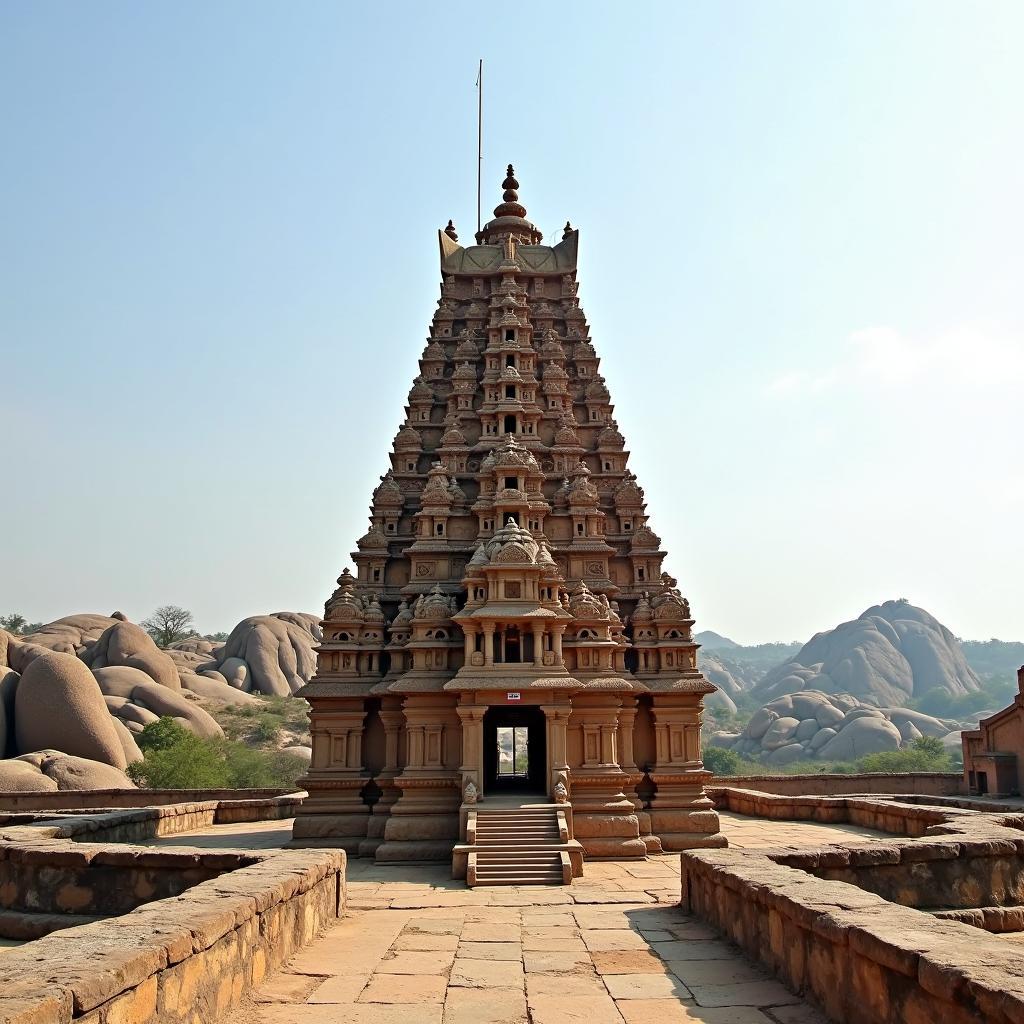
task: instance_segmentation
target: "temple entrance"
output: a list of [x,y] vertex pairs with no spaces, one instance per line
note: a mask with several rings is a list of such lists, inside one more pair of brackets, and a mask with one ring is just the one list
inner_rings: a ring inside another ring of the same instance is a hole
[[546,722],[542,709],[535,707],[491,707],[485,714],[483,724],[485,794],[546,792]]

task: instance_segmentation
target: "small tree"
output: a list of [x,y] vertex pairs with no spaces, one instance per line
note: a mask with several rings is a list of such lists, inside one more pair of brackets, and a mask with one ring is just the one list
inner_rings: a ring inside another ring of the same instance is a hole
[[704,768],[719,776],[737,775],[740,768],[741,760],[738,754],[732,750],[715,746],[704,747],[702,754]]
[[24,616],[19,613],[11,613],[0,617],[0,628],[14,635],[27,635],[36,632],[43,627],[43,623],[30,623]]
[[193,616],[190,611],[179,606],[168,605],[159,607],[147,618],[141,621],[141,625],[160,648],[167,648],[177,642],[195,634],[193,627]]

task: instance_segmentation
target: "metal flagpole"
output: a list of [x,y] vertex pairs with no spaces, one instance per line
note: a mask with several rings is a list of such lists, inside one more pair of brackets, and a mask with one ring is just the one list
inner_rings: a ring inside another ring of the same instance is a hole
[[477,185],[477,232],[481,231],[481,184],[482,162],[482,93],[483,87],[482,58],[479,61],[477,85],[478,89],[478,152]]

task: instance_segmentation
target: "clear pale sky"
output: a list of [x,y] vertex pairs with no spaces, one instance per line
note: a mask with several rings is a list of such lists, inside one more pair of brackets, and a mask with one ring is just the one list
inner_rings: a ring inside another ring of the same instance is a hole
[[6,448],[0,498],[0,606],[43,621],[74,612],[122,610],[136,620],[163,602],[191,607],[202,631],[228,629],[247,613],[321,609],[366,522],[366,509],[399,422],[438,293],[436,230],[452,217],[465,240],[475,228],[475,61],[485,58],[485,219],[508,161],[515,162],[525,206],[550,240],[567,218],[581,229],[581,298],[652,518],[699,623],[745,642],[804,639],[890,597],[909,597],[967,638],[1024,639],[1024,6],[1018,2],[352,4],[307,2],[28,3],[0,2],[0,432]]

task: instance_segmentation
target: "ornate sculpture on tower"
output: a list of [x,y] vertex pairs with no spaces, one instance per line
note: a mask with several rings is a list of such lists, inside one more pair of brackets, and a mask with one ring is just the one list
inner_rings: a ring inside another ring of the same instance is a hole
[[697,669],[689,602],[663,565],[667,553],[649,523],[643,491],[628,468],[629,454],[576,292],[578,231],[567,224],[560,242],[548,247],[519,200],[519,185],[509,165],[501,203],[470,247],[461,246],[451,220],[439,235],[442,288],[403,418],[369,509],[369,524],[326,607],[316,677],[301,691],[311,704],[313,760],[303,784],[310,794],[294,826],[294,844],[341,846],[352,854],[390,861],[452,858],[456,874],[464,874],[475,820],[496,799],[530,799],[560,816],[575,875],[587,856],[644,857],[651,852],[724,844],[705,786],[700,744],[702,698],[714,690]]

